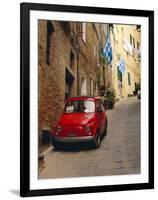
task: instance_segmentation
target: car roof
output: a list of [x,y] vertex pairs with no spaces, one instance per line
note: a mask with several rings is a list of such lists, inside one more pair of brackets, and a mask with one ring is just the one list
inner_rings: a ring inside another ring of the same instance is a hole
[[66,101],[79,100],[93,100],[93,101],[98,99],[102,99],[101,98],[100,96],[77,96],[73,97],[69,97]]

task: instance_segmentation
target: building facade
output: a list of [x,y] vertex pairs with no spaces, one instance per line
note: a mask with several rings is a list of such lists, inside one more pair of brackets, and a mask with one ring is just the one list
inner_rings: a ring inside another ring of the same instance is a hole
[[[113,87],[115,91],[117,99],[118,98],[126,98],[126,97],[135,95],[137,92],[139,86],[140,88],[140,83],[141,79],[140,75],[141,69],[141,59],[140,55],[141,41],[141,27],[136,25],[123,25],[114,24],[110,25],[110,34],[113,52],[113,58],[112,77]],[[120,61],[120,59],[124,59],[125,65],[125,73],[121,74],[118,68]]]
[[102,63],[100,59],[100,49],[105,43],[105,36],[109,25],[101,24],[59,21],[38,20],[38,69],[39,67],[38,76],[38,90],[39,100],[38,104],[39,110],[39,117],[38,115],[39,123],[39,134],[42,134],[44,130],[50,131],[52,127],[55,126],[63,111],[65,101],[68,97],[82,95],[101,95],[101,88],[105,88],[109,81],[108,69],[105,64]]

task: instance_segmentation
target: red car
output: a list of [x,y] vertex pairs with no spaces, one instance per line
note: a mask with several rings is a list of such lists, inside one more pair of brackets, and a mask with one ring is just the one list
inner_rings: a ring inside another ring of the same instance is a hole
[[61,143],[71,143],[90,142],[92,143],[94,148],[98,148],[100,146],[101,142],[102,136],[106,135],[107,129],[107,118],[104,106],[100,97],[94,97],[83,96],[79,97],[73,97],[69,98],[66,102],[65,108],[63,113],[55,128],[52,132],[52,144],[54,148],[58,148]]

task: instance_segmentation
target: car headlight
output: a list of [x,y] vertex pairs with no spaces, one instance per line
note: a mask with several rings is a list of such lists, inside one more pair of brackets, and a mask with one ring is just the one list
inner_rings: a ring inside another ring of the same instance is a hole
[[87,125],[84,127],[84,128],[87,133],[90,133],[91,131],[91,127]]
[[58,125],[56,128],[56,132],[58,132],[58,133],[62,131],[62,129],[61,125]]

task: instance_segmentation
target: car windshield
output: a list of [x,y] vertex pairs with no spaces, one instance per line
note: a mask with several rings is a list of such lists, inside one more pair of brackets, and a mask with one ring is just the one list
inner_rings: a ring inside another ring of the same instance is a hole
[[95,103],[93,101],[85,100],[71,100],[73,101],[68,101],[65,107],[65,113],[69,113],[80,112],[84,112],[88,113],[91,112],[95,112]]

